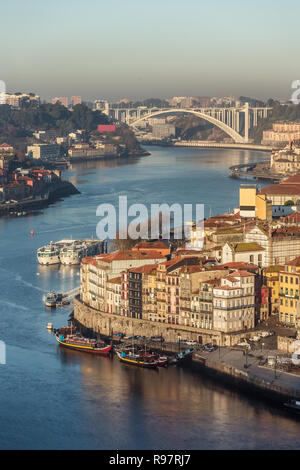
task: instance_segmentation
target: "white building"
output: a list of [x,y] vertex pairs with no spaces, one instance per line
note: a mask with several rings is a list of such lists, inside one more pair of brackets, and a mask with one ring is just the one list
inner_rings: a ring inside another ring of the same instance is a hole
[[60,146],[56,144],[35,144],[27,147],[27,155],[29,158],[45,160],[54,160],[60,158]]
[[242,262],[254,264],[261,267],[266,267],[267,265],[265,254],[265,249],[261,245],[256,242],[250,242],[246,243],[242,242],[240,243],[225,243],[222,249],[222,264],[233,262]]
[[218,331],[229,332],[240,331],[253,328],[255,324],[255,292],[254,281],[255,275],[246,271],[237,271],[221,279],[221,285],[213,288],[213,329]]

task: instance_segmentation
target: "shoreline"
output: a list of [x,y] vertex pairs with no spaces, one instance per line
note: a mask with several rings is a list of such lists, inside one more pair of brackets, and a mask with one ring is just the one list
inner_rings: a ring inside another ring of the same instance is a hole
[[[195,352],[189,366],[199,372],[209,375],[217,381],[227,383],[240,392],[253,392],[257,397],[266,398],[273,403],[282,407],[284,402],[293,399],[300,400],[300,377],[295,378],[278,369],[274,377],[274,370],[261,367],[259,364],[261,353],[245,355],[243,350],[233,345],[223,346],[219,336],[221,332],[209,330],[210,338],[215,332],[216,344],[222,344],[216,351],[208,354]],[[85,304],[76,296],[74,300],[74,320],[78,326],[88,333],[94,334],[111,341],[112,330],[128,335],[133,333],[147,336],[156,335],[166,337],[162,329],[164,325],[169,331],[173,325],[159,323],[125,317],[96,310]],[[171,335],[167,335],[171,341],[167,341],[168,346],[162,344],[159,348],[151,343],[151,349],[156,349],[166,353],[178,352],[179,344],[173,340]],[[179,331],[186,328],[179,324],[174,330],[174,339]]]
[[176,147],[204,149],[209,149],[234,150],[232,149],[242,150],[259,151],[268,153],[272,153],[272,148],[267,146],[263,146],[258,144],[238,144],[233,143],[229,144],[225,144],[216,142],[194,141],[178,141],[174,143],[172,142],[160,142],[156,141],[152,142],[141,141],[143,145],[155,146],[164,147]]
[[[43,192],[43,193],[36,196],[30,197],[20,201],[14,203],[4,204],[6,203],[0,205],[0,218],[5,217],[16,217],[19,215],[27,215],[27,211],[32,212],[41,209],[46,208],[50,205],[58,201],[62,198],[68,197],[76,194],[80,194],[80,192],[71,182],[62,180],[61,181],[52,185],[48,185]],[[26,214],[22,214],[22,212],[26,212]]]
[[[270,406],[274,406],[278,410],[295,417],[299,417],[288,409],[284,407],[284,403],[290,399],[300,399],[300,389],[297,394],[293,393],[293,389],[274,384],[272,380],[256,377],[249,373],[249,369],[245,370],[239,369],[220,360],[211,359],[211,354],[219,355],[218,350],[213,353],[211,353],[204,358],[205,354],[196,352],[190,360],[185,363],[184,367],[191,371],[205,376],[217,384],[244,396],[264,402]],[[122,344],[122,341],[114,339],[110,336],[95,331],[82,324],[79,320],[75,319],[74,322],[81,332],[89,337],[95,335],[103,340],[110,342],[116,345]],[[179,351],[178,343],[165,347],[152,343],[147,347],[154,352],[161,354],[177,354]],[[181,345],[181,351],[187,348],[187,346]],[[221,348],[222,353],[227,349]],[[278,371],[278,375],[283,372]]]

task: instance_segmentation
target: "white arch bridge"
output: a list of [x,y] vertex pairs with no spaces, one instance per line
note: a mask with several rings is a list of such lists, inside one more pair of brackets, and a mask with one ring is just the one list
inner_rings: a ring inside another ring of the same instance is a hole
[[[135,128],[143,121],[163,115],[176,113],[191,114],[207,121],[221,129],[237,143],[247,143],[249,140],[249,130],[257,125],[259,119],[267,117],[269,112],[272,108],[268,107],[250,107],[247,102],[243,107],[235,108],[236,107],[226,108],[147,108],[143,107],[133,108],[109,108],[109,115],[117,120],[124,121],[130,126]],[[242,126],[244,129],[244,135],[240,134]],[[244,116],[243,127],[241,117],[242,113]]]

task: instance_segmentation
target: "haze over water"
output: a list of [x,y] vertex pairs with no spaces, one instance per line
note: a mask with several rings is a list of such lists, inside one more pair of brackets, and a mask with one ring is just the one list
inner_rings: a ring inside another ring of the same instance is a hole
[[[234,164],[257,160],[267,155],[254,152],[161,148],[150,147],[151,156],[121,162],[109,161],[75,166],[65,174],[82,193],[59,202],[35,216],[0,220],[0,338],[7,344],[7,365],[0,366],[0,449],[30,448],[83,449],[251,449],[270,448],[299,449],[300,422],[288,415],[228,389],[196,373],[184,369],[172,368],[155,371],[131,368],[120,364],[117,359],[99,358],[59,348],[54,337],[47,333],[46,325],[50,320],[56,329],[66,323],[70,309],[66,308],[50,311],[43,307],[42,296],[51,289],[62,292],[68,291],[79,284],[79,268],[37,266],[36,249],[50,242],[69,237],[78,238],[96,236],[96,207],[103,202],[116,204],[120,195],[127,195],[129,204],[138,202],[153,203],[206,203],[206,216],[211,211],[214,216],[238,205],[239,181],[228,178],[228,167]],[[29,236],[32,229],[35,233],[34,237]]]

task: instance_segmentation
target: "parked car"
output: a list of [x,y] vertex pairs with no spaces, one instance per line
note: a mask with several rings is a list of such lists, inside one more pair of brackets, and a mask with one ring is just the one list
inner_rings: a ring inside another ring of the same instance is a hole
[[255,335],[248,340],[251,341],[257,342],[261,339],[260,336],[256,335]]
[[189,345],[196,345],[199,343],[195,340],[186,340],[186,344]]
[[150,341],[155,342],[164,342],[164,338],[163,338],[160,336],[151,336],[150,339]]
[[263,331],[259,333],[259,335],[261,338],[268,337],[270,336],[270,332],[268,331]]
[[237,343],[237,346],[241,346],[246,348],[249,349],[251,348],[250,344],[249,344],[246,342],[241,342]]

